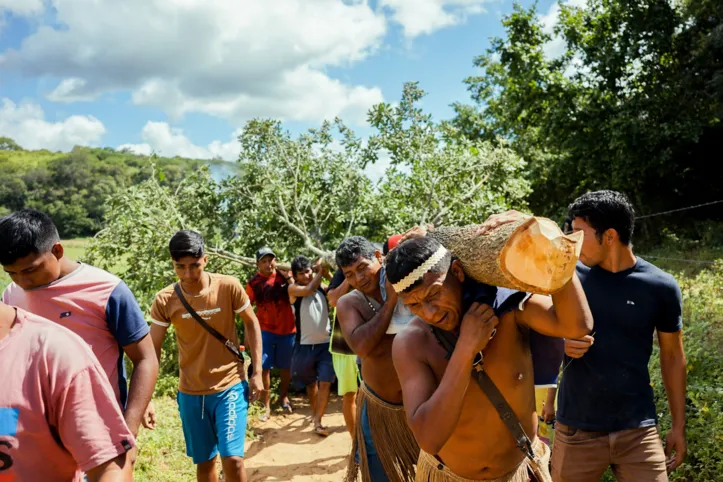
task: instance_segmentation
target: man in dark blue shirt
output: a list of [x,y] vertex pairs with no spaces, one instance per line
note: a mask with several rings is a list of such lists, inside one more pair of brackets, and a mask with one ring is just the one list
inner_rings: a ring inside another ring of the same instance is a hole
[[[682,301],[680,289],[673,277],[633,254],[631,240],[635,218],[633,209],[624,195],[609,190],[584,194],[568,207],[573,231],[584,231],[584,241],[577,272],[588,300],[594,321],[593,334],[578,340],[566,340],[564,368],[561,379],[552,462],[554,482],[597,482],[610,465],[619,481],[668,481],[667,474],[682,463],[686,454],[685,420],[686,363],[682,343]],[[659,339],[662,373],[672,418],[672,430],[667,434],[665,450],[657,431],[657,418],[648,369],[655,330]]]

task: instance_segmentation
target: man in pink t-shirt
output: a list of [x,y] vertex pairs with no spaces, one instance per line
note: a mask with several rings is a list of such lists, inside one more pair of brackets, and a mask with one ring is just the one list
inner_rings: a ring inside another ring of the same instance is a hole
[[83,481],[83,471],[91,482],[102,480],[110,482],[133,480],[130,461],[126,461],[126,453],[134,447],[135,441],[126,424],[108,380],[88,346],[77,336],[63,327],[25,311],[0,303],[0,385],[0,482],[48,481],[71,482]]
[[[150,429],[154,424],[152,411],[147,411],[158,373],[158,363],[144,315],[129,288],[117,277],[103,270],[71,260],[65,255],[55,226],[49,216],[34,210],[24,209],[10,214],[0,219],[0,263],[13,280],[2,295],[2,302],[30,312],[68,328],[88,344],[105,372],[130,430],[136,436],[141,422]],[[129,389],[124,364],[124,354],[128,355],[134,366]]]

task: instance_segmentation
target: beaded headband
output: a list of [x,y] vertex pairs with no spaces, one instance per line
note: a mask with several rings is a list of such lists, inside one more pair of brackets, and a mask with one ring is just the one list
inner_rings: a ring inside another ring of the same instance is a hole
[[413,285],[419,280],[430,270],[436,265],[447,255],[448,251],[444,246],[440,246],[436,252],[426,260],[423,264],[416,268],[410,273],[398,282],[393,284],[393,288],[397,293],[401,293]]

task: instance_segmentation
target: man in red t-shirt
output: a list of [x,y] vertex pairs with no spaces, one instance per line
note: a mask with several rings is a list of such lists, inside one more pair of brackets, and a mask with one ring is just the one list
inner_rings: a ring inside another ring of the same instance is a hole
[[289,300],[288,289],[291,279],[288,273],[283,273],[276,269],[276,256],[270,248],[265,247],[258,250],[256,254],[258,273],[247,283],[246,290],[251,302],[256,304],[256,314],[260,324],[262,338],[263,360],[262,371],[264,388],[263,398],[265,406],[265,413],[261,416],[262,421],[268,420],[270,413],[270,370],[275,367],[279,369],[281,377],[280,388],[280,396],[283,409],[291,413],[292,409],[288,397],[288,392],[291,376],[291,365],[294,348],[296,327],[294,315]]

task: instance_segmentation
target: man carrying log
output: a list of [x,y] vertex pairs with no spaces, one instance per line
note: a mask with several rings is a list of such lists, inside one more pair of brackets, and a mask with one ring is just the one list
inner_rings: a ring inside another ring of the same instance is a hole
[[[575,276],[550,297],[525,293],[479,283],[466,276],[459,261],[436,240],[429,237],[408,239],[389,253],[386,262],[387,277],[400,298],[418,318],[396,337],[393,350],[394,365],[401,381],[409,424],[422,450],[417,465],[417,481],[550,481],[548,447],[534,436],[537,429],[533,369],[529,345],[529,329],[549,336],[578,338],[589,333],[592,326],[592,317],[579,281]],[[498,224],[494,217],[488,220],[489,226]]]
[[355,433],[346,481],[356,481],[361,467],[362,482],[405,482],[414,480],[414,466],[419,454],[419,448],[407,424],[402,398],[402,389],[392,361],[392,344],[395,335],[387,334],[398,299],[390,284],[386,284],[386,300],[383,301],[380,283],[382,264],[382,255],[366,238],[355,236],[344,240],[336,251],[336,260],[350,286],[355,290],[343,296],[337,304],[337,312],[344,336],[350,346],[362,361],[362,374],[363,382],[358,393]]

